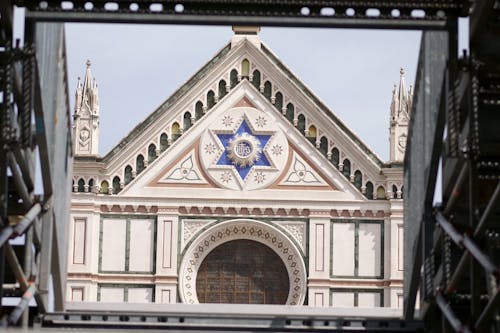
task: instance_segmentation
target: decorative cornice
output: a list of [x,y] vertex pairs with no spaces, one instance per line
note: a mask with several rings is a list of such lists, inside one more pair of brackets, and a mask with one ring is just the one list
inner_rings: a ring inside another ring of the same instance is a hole
[[104,204],[84,202],[86,203],[73,203],[72,211],[94,211],[102,213],[152,214],[165,215],[181,215],[197,217],[204,216],[223,216],[225,215],[233,217],[301,217],[305,218],[314,217],[343,218],[383,218],[391,216],[390,206],[383,210],[369,209],[347,209],[339,210],[335,209],[327,210],[323,210],[304,208],[295,208],[280,206],[266,206],[253,207],[247,203],[236,206],[224,206],[212,205],[208,206],[196,205],[186,206],[170,207],[147,204],[125,204],[124,202],[115,204],[109,203]]

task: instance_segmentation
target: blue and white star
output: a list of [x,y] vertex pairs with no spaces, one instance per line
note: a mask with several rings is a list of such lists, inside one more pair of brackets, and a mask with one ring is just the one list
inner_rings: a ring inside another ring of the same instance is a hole
[[254,166],[271,166],[271,164],[264,152],[265,147],[272,135],[262,134],[255,134],[244,117],[241,123],[234,133],[230,134],[216,134],[222,145],[225,149],[216,164],[220,166],[233,166],[243,181],[245,179]]

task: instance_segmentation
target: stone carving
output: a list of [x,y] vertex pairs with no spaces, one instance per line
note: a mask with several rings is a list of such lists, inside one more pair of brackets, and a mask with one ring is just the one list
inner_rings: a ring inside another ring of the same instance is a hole
[[79,143],[82,148],[87,147],[90,142],[90,133],[88,129],[87,128],[83,128],[80,132]]
[[159,181],[161,183],[173,183],[196,184],[206,184],[206,181],[201,174],[194,155],[194,151],[191,151],[183,157],[183,159],[175,165],[172,168],[165,172],[166,176]]
[[304,250],[305,252],[305,227],[303,222],[283,222],[279,224],[297,241],[297,242],[300,246],[303,252]]
[[166,178],[168,179],[179,180],[185,179],[186,180],[200,180],[200,178],[197,173],[193,168],[193,164],[192,157],[190,156],[184,160],[179,167],[173,170],[171,174]]
[[183,246],[189,242],[196,233],[200,230],[206,225],[214,221],[215,220],[183,220],[183,226],[182,230],[183,240]]
[[314,183],[321,183],[318,179],[312,172],[307,169],[306,165],[302,162],[296,157],[295,158],[292,171],[286,178],[285,183],[291,183],[298,184],[303,183],[307,184]]

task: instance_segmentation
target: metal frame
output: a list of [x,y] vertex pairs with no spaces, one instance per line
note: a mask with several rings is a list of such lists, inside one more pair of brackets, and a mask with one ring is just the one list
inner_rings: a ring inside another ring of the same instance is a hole
[[[68,201],[66,192],[51,192],[58,180],[50,176],[59,172],[64,164],[66,174],[71,174],[65,151],[63,161],[51,159],[57,149],[69,142],[61,138],[61,133],[70,138],[65,69],[54,64],[64,62],[63,32],[61,24],[44,22],[86,22],[172,24],[230,24],[303,27],[402,29],[424,30],[421,49],[406,159],[405,185],[408,195],[405,201],[405,318],[413,319],[417,289],[421,291],[421,314],[427,327],[435,331],[500,331],[498,319],[498,280],[500,273],[497,260],[500,237],[493,220],[499,216],[500,148],[498,144],[498,112],[490,110],[500,103],[500,39],[495,33],[499,20],[498,0],[471,1],[471,56],[457,59],[457,17],[469,15],[468,0],[372,1],[336,1],[206,0],[164,1],[130,0],[117,1],[95,0],[61,1],[5,0],[0,2],[0,39],[1,85],[0,144],[1,156],[6,156],[0,163],[0,287],[3,283],[6,257],[25,296],[16,309],[3,319],[4,324],[14,324],[27,306],[30,295],[34,294],[41,313],[46,313],[46,294],[48,273],[63,282],[64,260],[63,224]],[[12,8],[14,4],[27,8],[25,45],[21,47],[12,42]],[[85,314],[77,315],[45,315],[46,324],[85,327],[84,321],[99,326],[104,319]],[[33,195],[34,146],[38,147],[45,195],[38,198]],[[26,234],[24,271],[6,239],[18,234]],[[433,203],[440,165],[442,170],[443,206],[435,210]],[[68,119],[62,127],[54,128],[48,119],[49,109]],[[39,82],[48,80],[52,72],[57,77],[41,91]],[[467,326],[459,320],[464,313],[470,313]],[[9,225],[14,215],[24,215],[15,225]],[[56,300],[62,301],[62,289],[56,291]],[[311,330],[308,321],[300,330]],[[120,316],[119,328],[127,326]],[[31,130],[34,115],[36,131]],[[337,325],[335,330],[343,330],[343,325]]]
[[[470,16],[470,55],[465,54],[459,59],[453,57],[453,40],[448,41],[450,53],[446,63],[433,66],[433,72],[417,79],[417,86],[438,80],[442,82],[442,89],[425,89],[424,93],[417,89],[415,106],[411,123],[409,147],[406,158],[405,188],[412,188],[405,203],[405,228],[417,235],[408,248],[406,259],[415,259],[409,265],[405,282],[407,303],[405,309],[406,318],[412,318],[416,291],[420,287],[421,295],[420,310],[427,329],[437,332],[500,332],[499,305],[500,298],[499,293],[500,263],[498,259],[500,244],[498,220],[500,216],[500,134],[496,124],[500,122],[499,106],[500,98],[500,37],[493,32],[500,28],[498,2],[488,0],[474,2]],[[435,188],[442,187],[442,200],[438,207],[434,202]],[[429,98],[431,105],[422,108],[419,98]],[[426,72],[426,62],[419,63],[419,74]],[[438,185],[438,165],[441,165],[442,179]],[[431,140],[427,141],[421,138],[423,132]]]
[[[68,152],[61,148],[68,146],[71,139],[69,123],[69,111],[65,89],[59,88],[66,69],[52,71],[49,65],[60,62],[65,63],[64,54],[56,51],[65,50],[61,26],[58,34],[53,31],[35,30],[34,22],[26,20],[24,45],[12,40],[13,32],[13,2],[4,0],[0,4],[0,60],[1,64],[0,91],[1,112],[0,117],[0,157],[0,189],[0,295],[21,296],[18,305],[9,311],[5,311],[0,321],[1,326],[15,325],[21,318],[24,326],[28,324],[28,309],[31,299],[35,298],[38,311],[43,314],[49,310],[49,292],[53,292],[56,299],[55,308],[62,310],[62,291],[64,287],[65,247],[64,231],[68,213],[63,203],[68,201],[66,192],[53,193],[53,188],[65,188],[72,169],[61,171],[68,163]],[[40,183],[43,187],[43,196],[34,195],[35,181],[35,171],[38,165],[41,175]],[[23,246],[12,245],[9,240],[19,236],[25,237]],[[49,80],[53,86],[42,91],[41,86]],[[3,280],[10,271],[16,281]],[[62,124],[53,126],[53,120],[56,116]],[[10,290],[4,290],[4,282],[10,282]],[[60,46],[58,50],[50,49],[54,42]],[[35,40],[44,46],[35,50]],[[53,201],[65,198],[54,208]],[[46,59],[40,62],[41,52]],[[14,247],[18,248],[22,258],[16,252]],[[51,275],[53,279],[53,289],[51,290]],[[54,179],[55,172],[61,176]]]
[[15,4],[28,8],[27,18],[39,21],[129,23],[168,24],[247,25],[276,26],[315,27],[396,29],[412,29],[421,30],[425,29],[440,30],[447,29],[448,21],[460,13],[465,14],[467,0],[422,0],[418,1],[394,0],[379,1],[353,0],[349,1],[339,0],[305,1],[291,0],[287,1],[257,0],[236,1],[216,0],[157,1],[141,0],[123,0],[119,1],[97,0],[46,1],[42,0],[16,0]]

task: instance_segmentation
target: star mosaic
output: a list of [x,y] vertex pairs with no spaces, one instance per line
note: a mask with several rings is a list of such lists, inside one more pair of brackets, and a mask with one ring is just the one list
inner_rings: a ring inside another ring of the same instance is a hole
[[[255,134],[244,117],[241,123],[234,133],[230,134],[217,134],[217,137],[224,148],[224,151],[216,164],[220,166],[233,166],[243,181],[245,179],[254,166],[271,166],[271,163],[263,152],[263,149],[271,138],[271,135]],[[248,159],[247,163],[243,163]]]

